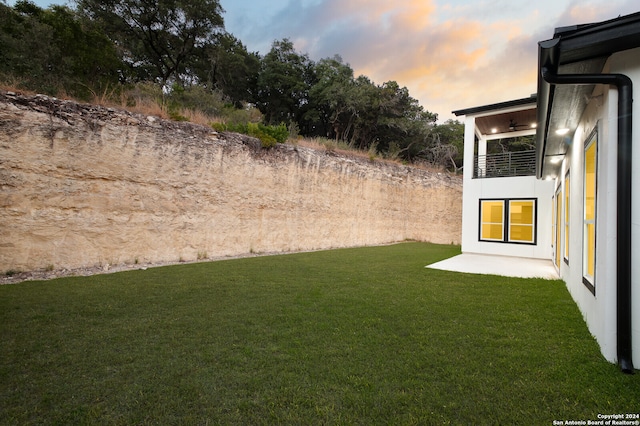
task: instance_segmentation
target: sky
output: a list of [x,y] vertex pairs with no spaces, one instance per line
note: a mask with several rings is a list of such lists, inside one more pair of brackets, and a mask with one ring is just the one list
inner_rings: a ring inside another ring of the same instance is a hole
[[[220,0],[224,13],[225,29],[243,42],[249,51],[267,54],[274,41],[286,38],[292,41],[297,52],[308,55],[314,61],[338,55],[354,70],[355,76],[365,75],[378,85],[393,80],[403,87],[428,111],[438,113],[439,123],[455,117],[451,111],[527,97],[537,91],[537,42],[551,38],[556,27],[597,22],[640,11],[638,0],[345,0]],[[65,5],[65,1],[37,0],[37,4],[44,8],[53,3]]]

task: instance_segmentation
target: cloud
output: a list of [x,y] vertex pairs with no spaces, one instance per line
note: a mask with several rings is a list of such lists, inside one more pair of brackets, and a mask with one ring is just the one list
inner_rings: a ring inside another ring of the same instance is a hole
[[299,52],[308,54],[313,60],[340,55],[353,68],[356,75],[365,75],[378,84],[391,80],[409,88],[410,95],[419,100],[425,109],[439,114],[441,120],[450,118],[452,110],[504,101],[528,96],[536,91],[537,41],[552,38],[554,27],[611,19],[634,10],[636,0],[617,1],[609,0],[538,0],[532,9],[530,0],[481,0],[475,1],[449,0],[445,3],[435,0],[288,0],[287,5],[254,28],[253,34],[259,34],[263,41],[290,38]]
[[583,24],[602,21],[615,18],[621,15],[625,15],[638,11],[638,5],[636,0],[624,1],[582,1],[572,0],[568,6],[558,18],[558,26],[564,26],[578,24]]
[[[480,20],[470,18],[484,8],[439,8],[434,1],[414,0],[395,1],[325,0],[309,6],[294,1],[275,18],[280,22],[291,22],[285,27],[300,52],[308,53],[314,60],[339,54],[351,65],[357,75],[364,74],[379,84],[391,80],[409,88],[410,94],[428,110],[447,117],[451,110],[471,106],[469,102],[490,103],[508,99],[515,91],[511,86],[515,84],[522,86],[535,72],[535,41],[530,47],[526,62],[532,65],[528,70],[512,65],[516,54],[518,63],[523,64],[521,20]],[[529,81],[529,86],[519,90],[519,96],[528,96],[534,88]],[[497,3],[508,5],[506,1]]]

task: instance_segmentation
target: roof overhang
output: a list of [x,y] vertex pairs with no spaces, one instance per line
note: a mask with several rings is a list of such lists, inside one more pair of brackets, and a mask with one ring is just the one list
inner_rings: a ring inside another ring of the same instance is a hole
[[530,97],[487,105],[452,111],[457,116],[474,116],[476,128],[475,130],[478,135],[487,135],[490,137],[513,137],[535,133],[535,127],[537,126],[536,103],[537,98],[535,94]]
[[[536,177],[541,178],[557,175],[563,158],[584,110],[594,89],[594,85],[553,85],[545,81],[542,76],[542,69],[546,68],[555,74],[592,74],[601,73],[609,56],[613,53],[634,48],[640,46],[640,12],[600,23],[557,28],[553,38],[538,43],[538,78],[537,107],[538,121],[536,141]],[[568,133],[562,134],[555,133],[561,129],[568,129]]]

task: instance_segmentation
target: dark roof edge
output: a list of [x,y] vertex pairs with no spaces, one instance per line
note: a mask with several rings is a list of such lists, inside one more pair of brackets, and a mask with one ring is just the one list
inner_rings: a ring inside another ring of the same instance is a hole
[[544,153],[546,148],[546,142],[551,111],[554,99],[554,92],[555,86],[548,83],[541,76],[542,68],[548,68],[553,74],[557,73],[561,64],[578,62],[598,57],[606,57],[621,50],[625,50],[639,46],[638,38],[640,18],[640,12],[635,13],[596,23],[557,28],[552,39],[540,41],[538,45],[538,78],[537,105],[538,123],[536,139],[536,176],[542,179]]
[[578,62],[599,57],[606,57],[617,52],[638,47],[638,25],[640,25],[640,11],[632,14],[618,17],[603,22],[557,28],[552,39],[539,42],[540,47],[551,50],[553,46],[557,51],[553,63],[542,64],[546,66],[553,65],[557,69],[560,65]]
[[472,114],[489,111],[496,110],[518,106],[530,104],[535,105],[537,101],[537,96],[535,94],[529,97],[493,104],[452,111],[452,113],[458,116]]
[[623,15],[603,21],[560,27],[555,28],[554,34],[553,38],[564,37],[570,37],[576,35],[582,36],[592,31],[599,32],[610,28],[614,28],[626,25],[628,23],[636,23],[640,16],[640,12],[634,12],[634,13]]

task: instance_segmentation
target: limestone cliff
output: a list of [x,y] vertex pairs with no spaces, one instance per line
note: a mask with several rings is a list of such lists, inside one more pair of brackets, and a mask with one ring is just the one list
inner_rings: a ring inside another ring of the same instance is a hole
[[170,261],[243,254],[250,252],[282,252],[380,244],[410,239],[443,243],[459,243],[461,224],[461,180],[452,177],[402,165],[368,161],[284,144],[266,151],[252,138],[231,134],[220,134],[208,127],[162,120],[104,107],[88,105],[41,96],[26,96],[0,91],[0,271],[73,268],[106,264]]

